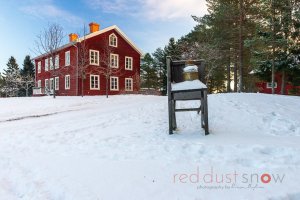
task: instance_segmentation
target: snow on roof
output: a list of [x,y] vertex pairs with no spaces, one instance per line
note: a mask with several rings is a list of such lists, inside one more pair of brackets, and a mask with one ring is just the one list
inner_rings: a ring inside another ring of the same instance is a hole
[[143,54],[142,50],[137,47],[126,35],[118,26],[114,25],[109,27],[108,27],[98,31],[92,33],[77,39],[77,42],[80,42],[84,40],[84,39],[88,39],[92,37],[96,36],[111,30],[115,29],[123,38],[126,41],[141,55],[143,55]]
[[[59,51],[68,47],[76,44],[76,42],[70,42],[58,48],[57,51]],[[50,53],[45,53],[36,57],[32,58],[32,60],[35,60],[43,57],[49,54]]]
[[[85,36],[81,37],[76,40],[76,42],[70,42],[67,44],[62,46],[57,49],[58,51],[73,45],[86,39],[88,39],[101,34],[109,31],[114,29],[123,39],[141,55],[142,58],[143,54],[142,50],[137,47],[126,35],[118,26],[114,25],[103,29],[89,34]],[[33,60],[38,59],[47,55],[48,54],[43,54],[41,55],[36,57],[31,60]]]
[[253,69],[253,70],[248,73],[250,74],[256,74],[262,72],[258,69]]
[[192,81],[185,81],[178,83],[172,83],[171,85],[172,91],[189,90],[200,89],[207,88],[207,86],[199,80],[194,80]]

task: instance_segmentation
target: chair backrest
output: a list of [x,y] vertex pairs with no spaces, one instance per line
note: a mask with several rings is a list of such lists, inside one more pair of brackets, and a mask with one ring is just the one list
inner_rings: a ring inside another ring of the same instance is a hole
[[[170,57],[167,57],[167,61],[168,79],[170,82],[170,83],[174,82],[176,83],[185,81],[183,79],[183,68],[187,65],[185,65],[187,60],[172,61]],[[199,80],[205,84],[206,84],[205,77],[205,64],[204,60],[194,60],[190,61],[189,59],[189,62],[191,62],[198,67],[198,70]]]

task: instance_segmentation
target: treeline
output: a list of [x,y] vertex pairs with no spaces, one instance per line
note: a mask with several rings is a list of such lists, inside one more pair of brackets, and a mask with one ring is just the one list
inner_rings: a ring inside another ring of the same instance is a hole
[[11,56],[8,61],[6,68],[3,74],[0,74],[0,96],[3,97],[15,97],[28,96],[32,96],[32,87],[34,86],[35,82],[35,70],[34,65],[31,60],[30,56],[26,56],[23,63],[23,68],[20,69],[15,58]]
[[255,82],[259,80],[270,82],[274,79],[274,75],[279,73],[282,78],[281,93],[284,94],[285,86],[287,82],[295,86],[300,85],[300,3],[298,0],[207,0],[209,14],[202,17],[192,16],[197,24],[191,32],[176,41],[172,37],[168,45],[163,49],[159,48],[151,55],[147,53],[142,62],[142,87],[161,89],[165,93],[166,77],[166,56],[169,55],[175,60],[180,59],[205,59],[206,63],[206,78],[210,92],[256,92]]

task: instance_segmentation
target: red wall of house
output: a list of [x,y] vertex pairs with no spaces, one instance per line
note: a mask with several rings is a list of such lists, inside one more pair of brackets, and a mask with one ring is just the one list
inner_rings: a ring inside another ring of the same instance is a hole
[[[104,52],[103,46],[107,46],[110,34],[114,33],[118,37],[117,47],[110,47],[113,53],[119,55],[119,67],[120,69],[117,74],[113,74],[111,75],[119,77],[119,91],[112,91],[108,90],[110,95],[128,93],[137,93],[139,90],[139,80],[136,80],[136,75],[140,76],[140,54],[120,36],[115,30],[112,30],[97,36],[87,39],[87,45],[89,49],[98,50],[100,55],[100,61],[103,56]],[[93,70],[94,66],[91,66],[91,68],[87,70],[87,74],[86,79],[84,83],[84,90],[83,88],[84,95],[105,95],[106,91],[106,79],[104,75]],[[90,90],[90,74],[96,75],[100,75],[100,90]],[[133,57],[133,70],[125,70],[125,56]],[[133,78],[133,92],[125,91],[125,90],[125,78]],[[110,84],[108,87],[109,88]]]
[[[272,94],[272,88],[267,88],[267,82],[260,82],[256,83],[256,85],[257,89],[258,87],[259,92],[264,93]],[[275,95],[276,94],[281,94],[282,77],[283,76],[279,73],[275,74],[275,82],[277,82],[277,88],[274,88]],[[293,89],[293,86],[287,82],[286,83],[285,93],[283,94],[288,94],[289,90]]]
[[[104,51],[103,47],[108,44],[109,35],[113,33],[117,36],[118,40],[118,47],[111,47],[113,53],[119,55],[119,69],[117,74],[113,74],[111,75],[119,77],[119,91],[112,91],[108,90],[109,95],[121,94],[126,93],[137,93],[139,90],[140,60],[140,54],[126,41],[114,30],[112,30],[102,34],[86,39],[86,42],[88,49],[98,50],[100,55],[100,61],[101,59],[101,55],[104,55]],[[76,76],[77,70],[77,49],[73,46],[69,46],[59,51],[59,65],[60,65],[55,76],[49,65],[49,71],[45,71],[45,57],[40,58],[35,60],[36,68],[36,87],[37,85],[37,81],[41,79],[41,87],[45,87],[45,79],[49,79],[58,75],[59,79],[59,90],[55,92],[58,95],[70,96],[79,95],[82,93],[81,78]],[[106,91],[106,80],[104,74],[97,70],[92,70],[98,67],[96,66],[89,66],[86,72],[86,78],[83,83],[83,95],[105,95]],[[90,74],[96,75],[100,75],[100,90],[90,90]],[[125,70],[125,56],[133,57],[133,70]],[[133,78],[133,92],[125,91],[125,78]],[[70,50],[71,63],[70,66],[65,66],[65,52]],[[70,89],[66,90],[65,87],[65,75],[70,75]],[[39,61],[42,61],[41,73],[37,73],[38,71],[37,69]]]
[[[45,60],[46,58],[51,59],[48,57],[43,57],[39,59],[35,60],[36,68],[36,87],[37,85],[37,81],[41,79],[41,87],[45,87],[45,79],[48,79],[50,85],[50,78],[57,77],[59,77],[59,90],[55,92],[57,93],[55,94],[60,95],[71,96],[76,95],[76,54],[77,54],[75,46],[71,46],[59,51],[59,68],[54,71],[50,69],[50,65],[49,63],[48,70],[49,71],[45,71]],[[66,51],[70,51],[70,66],[65,66],[65,52],[68,52]],[[65,75],[70,75],[70,89],[65,89]],[[41,73],[38,73],[38,69],[37,71],[39,61],[43,62],[42,63],[41,66]]]

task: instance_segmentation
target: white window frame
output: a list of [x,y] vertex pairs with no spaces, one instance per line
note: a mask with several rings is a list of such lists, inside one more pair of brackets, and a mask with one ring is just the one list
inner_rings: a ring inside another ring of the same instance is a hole
[[49,90],[49,79],[45,79],[45,88],[48,88]]
[[49,59],[47,57],[45,60],[45,71],[48,71],[49,69]]
[[[268,89],[272,88],[272,82],[267,82],[266,84],[266,88],[270,88]],[[277,82],[274,82],[274,88],[277,88]]]
[[[95,75],[91,74],[90,77],[90,90],[100,90],[100,76],[99,75]],[[97,87],[92,87],[92,78],[97,78],[98,79],[98,83]]]
[[[119,91],[119,77],[117,77],[111,76],[110,79],[110,90],[113,91]],[[114,84],[112,84],[112,81],[116,79],[117,81],[116,89],[114,86],[113,88]]]
[[[131,57],[125,56],[125,70],[133,70],[133,58]],[[127,63],[127,59],[128,61],[128,66]],[[130,67],[129,65],[130,62]]]
[[37,83],[37,87],[40,88],[41,88],[41,80],[38,80]]
[[[125,91],[133,91],[133,78],[125,78]],[[128,79],[131,83],[131,85],[130,89],[127,89],[127,81]]]
[[[99,51],[97,50],[89,50],[89,55],[90,65],[99,65],[100,56],[99,55]],[[94,60],[92,60],[92,52],[94,55]],[[97,59],[96,61],[96,57],[97,55]]]
[[49,88],[52,93],[53,89],[54,83],[54,78],[50,78],[50,80],[49,84],[50,84]]
[[55,77],[55,90],[59,90],[59,77]]
[[51,56],[49,59],[49,62],[50,70],[53,70],[54,69],[53,60]]
[[[118,46],[118,40],[117,36],[113,33],[109,35],[109,46],[116,47]],[[112,40],[113,39],[115,40]]]
[[39,61],[38,64],[38,71],[37,69],[38,73],[41,73],[41,61]]
[[[110,56],[110,67],[113,68],[119,68],[119,56],[120,55],[111,53]],[[112,61],[113,60],[115,61]],[[115,65],[112,65],[113,64]]]
[[55,69],[58,69],[59,67],[59,55],[56,55],[55,58],[55,64],[54,62]]
[[65,78],[65,89],[68,90],[70,89],[70,75],[66,75]]
[[70,51],[66,51],[65,54],[65,66],[70,66],[70,59],[71,61],[70,56]]

